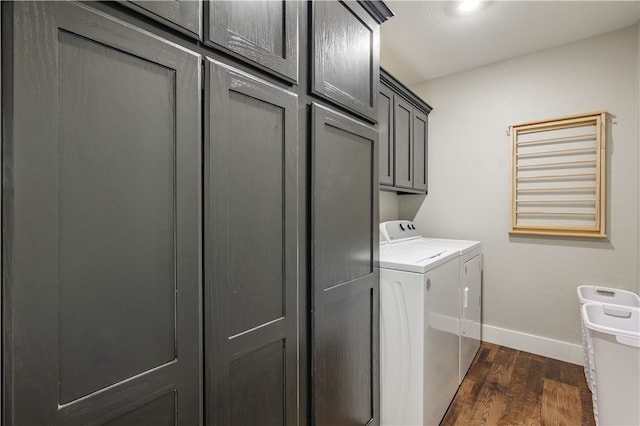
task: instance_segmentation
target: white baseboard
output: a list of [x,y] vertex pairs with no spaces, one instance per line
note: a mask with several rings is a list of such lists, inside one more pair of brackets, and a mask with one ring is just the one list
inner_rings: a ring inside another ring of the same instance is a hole
[[488,342],[515,349],[579,365],[583,365],[583,346],[511,330],[483,324],[482,327],[482,340]]

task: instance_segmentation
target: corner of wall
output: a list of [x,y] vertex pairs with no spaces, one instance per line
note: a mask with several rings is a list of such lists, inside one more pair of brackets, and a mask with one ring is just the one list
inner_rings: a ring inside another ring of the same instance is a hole
[[[638,54],[636,62],[637,88],[636,101],[636,133],[638,140],[638,146],[640,146],[640,21],[636,25],[638,36],[638,41],[637,46],[638,50]],[[639,295],[640,293],[640,184],[638,187],[638,193],[636,213],[638,223],[637,226],[637,246],[636,253],[638,257],[636,265],[637,270],[636,273],[636,290]],[[638,166],[636,169],[636,182],[640,182],[640,151],[639,149],[637,158]],[[638,8],[640,9],[640,4],[638,4]]]
[[379,221],[382,222],[392,220],[396,220],[400,219],[399,210],[399,197],[396,193],[387,191],[380,190],[379,197]]
[[404,219],[412,220],[414,221],[422,205],[425,200],[427,195],[421,194],[411,194],[400,197],[399,208],[400,216]]

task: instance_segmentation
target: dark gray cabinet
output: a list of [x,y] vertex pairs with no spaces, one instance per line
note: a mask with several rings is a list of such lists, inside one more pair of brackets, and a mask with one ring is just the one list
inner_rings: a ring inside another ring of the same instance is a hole
[[411,193],[426,193],[427,189],[428,122],[428,116],[432,108],[387,72],[381,68],[380,75],[381,80],[378,107],[378,116],[381,145],[379,158],[380,170],[379,180],[381,189]]
[[221,63],[208,59],[206,63],[205,178],[205,261],[205,424],[210,425],[288,425],[297,423],[298,366],[297,361],[298,221],[298,187],[297,96],[293,94]]
[[428,131],[427,123],[428,118],[426,114],[414,107],[413,116],[413,189],[426,192],[427,190],[427,153]]
[[[379,424],[378,331],[378,134],[375,128],[378,86],[378,25],[391,14],[381,2],[270,1],[208,2],[182,0],[167,2],[1,2],[2,37],[2,307],[3,353],[2,424],[9,426],[72,425],[151,426]],[[385,119],[393,129],[392,113]]]
[[170,1],[162,0],[158,1],[140,0],[135,1],[122,1],[123,4],[146,15],[155,20],[163,24],[176,29],[198,40],[202,40],[202,0],[174,0]]
[[313,93],[373,121],[377,120],[377,100],[379,73],[379,24],[356,1],[310,1],[312,26],[311,33],[312,89]]
[[312,110],[312,299],[312,385],[313,423],[320,426],[343,425],[379,425],[379,279],[377,267],[378,233],[377,143],[378,135],[375,128],[314,103]]
[[298,82],[298,3],[302,8],[302,3],[296,0],[262,0],[260,1],[212,1],[208,3],[208,24],[207,43],[224,49],[249,60],[258,66],[275,73],[295,83]]
[[393,110],[394,116],[394,186],[399,188],[412,189],[413,185],[414,158],[413,145],[413,106],[399,96],[394,96]]
[[380,84],[380,90],[378,98],[378,117],[379,139],[379,172],[380,184],[388,185],[392,186],[394,181],[394,119],[394,103],[393,92],[386,86]]
[[199,56],[82,5],[62,2],[19,2],[2,4],[3,32],[3,277],[4,425],[69,425],[110,424],[197,425],[200,421],[201,332],[200,231],[200,105]]

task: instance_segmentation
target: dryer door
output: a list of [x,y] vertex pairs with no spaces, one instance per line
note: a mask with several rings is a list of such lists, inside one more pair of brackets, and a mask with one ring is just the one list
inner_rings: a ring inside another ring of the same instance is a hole
[[459,382],[461,383],[473,360],[479,348],[481,339],[481,255],[477,255],[469,260],[463,265],[461,294],[462,302],[462,316],[460,346],[460,365]]

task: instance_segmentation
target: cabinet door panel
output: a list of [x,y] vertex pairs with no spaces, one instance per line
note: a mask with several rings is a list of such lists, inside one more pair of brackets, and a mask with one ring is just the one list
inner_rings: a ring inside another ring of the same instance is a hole
[[141,12],[153,19],[159,22],[174,28],[198,40],[202,40],[202,0],[186,0],[158,1],[138,0],[136,1],[122,1],[123,4],[133,9]]
[[[67,403],[154,367],[170,362],[174,356],[174,269],[172,263],[174,253],[172,200],[173,174],[173,120],[165,120],[175,99],[170,90],[175,86],[172,71],[161,65],[141,59],[67,32],[60,32],[58,47],[58,105],[59,109],[58,174],[59,276],[60,320],[60,402]],[[134,98],[142,94],[156,93],[157,102],[148,102],[145,117],[134,118],[111,110],[114,106],[141,104]],[[102,94],[99,105],[91,97],[99,86],[113,89]],[[116,81],[124,75],[129,84],[137,84],[137,92]],[[103,117],[89,128],[78,124],[92,121],[93,116]],[[119,352],[129,353],[128,363],[122,362]],[[99,368],[94,351],[102,352]],[[136,189],[145,193],[145,198],[137,198]],[[117,117],[120,125],[115,127],[112,120]],[[148,161],[139,154],[151,157],[154,161]],[[120,315],[110,314],[117,307]],[[137,292],[128,292],[134,286]]]
[[297,96],[214,60],[207,60],[206,65],[206,123],[205,146],[205,298],[207,304],[205,323],[206,406],[205,417],[207,425],[294,424],[297,420],[297,385],[298,377],[297,354],[298,221],[297,208]]
[[379,143],[379,168],[380,184],[392,186],[394,183],[394,144],[393,113],[394,109],[393,98],[393,92],[386,86],[380,84],[380,92],[378,96],[378,125],[380,138]]
[[399,97],[395,95],[394,100],[394,144],[395,148],[394,169],[394,179],[396,187],[411,189],[413,188],[413,170],[414,166],[413,157],[413,127],[412,122],[413,108],[410,104]]
[[378,337],[379,309],[378,271],[376,266],[378,253],[377,210],[378,178],[377,169],[377,131],[373,128],[323,107],[314,104],[312,114],[312,256],[312,292],[313,296],[312,365],[313,418],[316,425],[352,424],[356,425],[379,424],[379,341]]
[[416,110],[414,110],[413,119],[413,189],[421,191],[427,191],[427,149],[428,145],[427,120],[427,115]]
[[312,58],[313,62],[312,85],[312,92],[374,121],[377,120],[377,99],[379,79],[379,26],[356,2],[330,1],[315,1],[310,3],[312,8]]
[[144,405],[137,409],[106,423],[105,426],[125,426],[151,424],[155,426],[169,426],[174,424],[175,412],[175,392],[170,392]]
[[252,1],[215,1],[209,2],[209,18],[208,33],[206,43],[224,48],[295,83],[298,79],[298,1],[292,0],[254,0]]
[[155,423],[159,412],[172,413],[170,424],[197,425],[200,417],[200,368],[199,193],[200,157],[199,56],[176,47],[124,23],[75,3],[13,3],[11,12],[14,21],[23,23],[12,28],[13,74],[2,83],[13,90],[3,99],[10,112],[11,130],[4,142],[11,154],[4,158],[4,170],[10,170],[11,199],[5,199],[4,231],[12,237],[5,260],[5,307],[12,320],[4,325],[11,393],[5,417],[6,424],[79,424],[137,422]]

